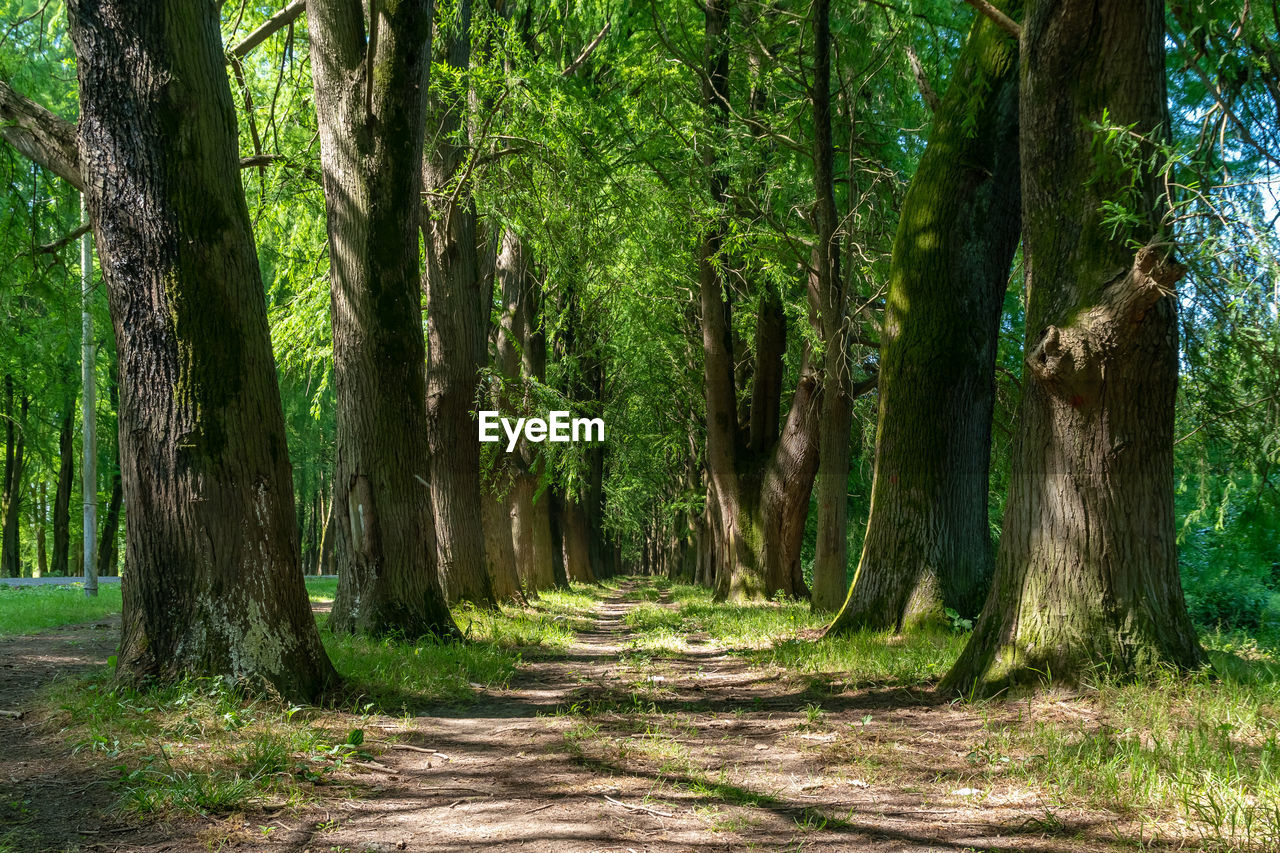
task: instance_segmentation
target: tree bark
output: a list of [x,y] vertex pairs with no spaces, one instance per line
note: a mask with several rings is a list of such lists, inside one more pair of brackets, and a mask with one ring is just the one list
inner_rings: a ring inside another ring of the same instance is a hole
[[[987,695],[1017,683],[1075,683],[1100,671],[1112,677],[1136,676],[1155,666],[1196,667],[1205,659],[1186,611],[1178,572],[1173,499],[1173,431],[1178,355],[1175,285],[1183,270],[1169,258],[1154,143],[1167,135],[1163,3],[1159,0],[1029,0],[1022,30],[1021,147],[1025,257],[1027,261],[1026,375],[999,558],[990,595],[966,648],[942,688]],[[1132,129],[1140,140],[1118,149],[1094,123]],[[1118,227],[1105,219],[1107,202],[1123,205],[1133,217]]]
[[[481,606],[493,605],[495,598],[485,559],[479,445],[474,411],[481,369],[486,362],[491,296],[480,272],[477,250],[476,208],[463,166],[468,151],[464,120],[465,94],[457,95],[432,87],[428,122],[432,140],[424,166],[424,185],[428,195],[421,215],[427,268],[422,282],[428,299],[429,338],[428,399],[428,436],[434,461],[430,487],[438,523],[441,575],[450,601],[465,600]],[[446,60],[452,69],[465,72],[470,65],[471,1],[459,0]]]
[[57,576],[67,576],[69,568],[68,561],[70,541],[70,505],[74,474],[74,438],[73,433],[75,413],[74,396],[69,399],[61,421],[59,435],[59,453],[60,463],[53,510],[53,538],[52,573]]
[[564,565],[567,580],[583,583],[590,583],[596,580],[591,561],[590,528],[586,510],[573,498],[567,498],[563,505]]
[[117,672],[124,681],[170,680],[197,675],[234,678],[254,688],[266,686],[291,702],[313,702],[337,679],[319,639],[303,582],[293,521],[290,466],[257,255],[239,176],[235,116],[221,48],[217,7],[162,0],[152,3],[71,0],[68,11],[77,59],[80,106],[79,138],[88,204],[107,288],[120,365],[119,449],[125,502],[130,512],[126,543],[129,581],[123,588],[123,634]]
[[417,219],[431,49],[432,3],[422,0],[379,7],[368,32],[360,0],[313,0],[308,9],[328,225],[337,413],[332,538],[339,583],[329,624],[334,630],[347,633],[458,636],[439,582],[429,482],[431,459],[426,438],[426,380],[419,283]]
[[[929,142],[905,199],[893,249],[879,377],[879,408],[871,507],[862,554],[846,602],[829,630],[838,633],[862,628],[902,630],[923,621],[944,621],[946,608],[971,618],[980,610],[988,589],[992,560],[988,514],[990,438],[995,393],[994,368],[1002,303],[1019,234],[1017,44],[993,23],[980,15],[975,21],[935,118]],[[1015,0],[1001,5],[1016,14],[1021,4]]]
[[20,548],[20,512],[22,501],[22,479],[24,475],[25,433],[30,398],[23,392],[19,406],[20,414],[14,413],[14,394],[12,376],[5,376],[6,407],[6,463],[4,477],[3,504],[3,530],[0,545],[0,577],[21,577]]
[[831,64],[830,0],[817,0],[813,6],[814,28],[814,81],[812,93],[814,124],[814,160],[816,247],[814,253],[814,271],[817,279],[818,315],[824,348],[823,387],[817,490],[817,532],[811,604],[814,611],[837,611],[845,595],[848,557],[847,528],[847,498],[852,416],[852,377],[847,330],[848,292],[840,266],[841,244],[837,233],[838,221],[834,193],[834,147],[832,139],[830,82]]
[[123,494],[121,475],[118,469],[113,474],[111,480],[111,488],[106,511],[102,523],[100,543],[97,554],[99,576],[118,576],[118,566],[117,539]]
[[[508,228],[503,234],[501,249],[496,262],[496,282],[501,289],[503,310],[496,335],[498,367],[502,375],[504,390],[501,407],[506,412],[525,411],[532,401],[523,386],[526,380],[544,381],[547,345],[540,327],[540,297],[538,285],[530,273],[529,250],[523,239]],[[508,495],[510,526],[518,576],[529,596],[555,586],[549,491],[541,484],[543,460],[522,437],[515,454],[505,454],[512,473],[512,484]]]

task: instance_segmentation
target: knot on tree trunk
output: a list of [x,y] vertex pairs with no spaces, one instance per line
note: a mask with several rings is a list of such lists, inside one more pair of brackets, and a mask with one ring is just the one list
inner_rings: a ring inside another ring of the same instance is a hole
[[1150,243],[1137,251],[1130,269],[1118,272],[1103,285],[1093,306],[1079,312],[1073,321],[1062,327],[1051,325],[1045,328],[1039,341],[1025,359],[1032,373],[1050,392],[1075,409],[1091,408],[1100,401],[1105,361],[1131,338],[1133,330],[1160,299],[1174,293],[1173,285],[1185,274],[1185,268],[1170,257],[1167,244]]

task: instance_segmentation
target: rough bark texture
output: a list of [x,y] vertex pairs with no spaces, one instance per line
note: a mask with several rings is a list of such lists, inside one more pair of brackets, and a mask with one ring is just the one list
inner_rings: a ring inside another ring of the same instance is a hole
[[258,262],[238,170],[235,116],[221,48],[217,7],[165,0],[149,3],[74,0],[68,4],[79,78],[80,138],[87,199],[107,288],[120,366],[119,448],[124,497],[131,516],[126,543],[129,581],[123,588],[123,633],[117,672],[122,679],[174,679],[196,675],[232,677],[254,687],[267,686],[290,701],[314,701],[335,678],[312,618],[299,564],[289,460]]
[[[509,229],[503,233],[501,249],[496,262],[496,282],[501,291],[503,309],[497,334],[497,362],[505,387],[501,408],[506,413],[527,413],[530,402],[523,393],[522,378],[545,380],[546,344],[540,325],[540,297],[538,285],[531,274],[528,248],[519,235]],[[511,531],[518,575],[528,594],[555,587],[549,491],[542,488],[542,459],[522,437],[515,454],[507,454],[506,462],[511,466],[512,484],[508,497]]]
[[[466,150],[463,95],[432,88],[428,124],[431,141],[424,166],[424,183],[427,193],[422,219],[426,262],[424,285],[427,294],[429,323],[428,436],[434,460],[431,489],[438,525],[441,574],[449,600],[465,600],[485,606],[495,602],[485,559],[479,447],[474,411],[481,369],[486,362],[491,295],[480,272],[477,251],[476,207],[463,168]],[[453,69],[466,70],[470,64],[471,8],[469,0],[459,0],[446,60]]]
[[330,248],[332,317],[337,415],[332,537],[339,584],[329,624],[335,631],[450,636],[457,633],[439,583],[429,482],[430,460],[426,438],[425,351],[421,327],[417,224],[427,81],[430,63],[432,3],[416,0],[378,9],[378,26],[367,34],[362,4],[356,0],[315,0],[308,10]]
[[486,540],[486,558],[488,569],[493,585],[494,598],[501,603],[513,602],[522,603],[524,599],[517,570],[510,512],[505,497],[486,488],[482,496],[484,517],[483,521]]
[[[1185,610],[1177,563],[1173,503],[1172,443],[1178,363],[1175,284],[1183,272],[1171,260],[1158,224],[1161,212],[1156,174],[1101,142],[1091,124],[1104,119],[1155,140],[1167,134],[1163,12],[1161,0],[1030,0],[1022,29],[1021,146],[1027,289],[1027,368],[1007,507],[993,589],[969,643],[943,687],[988,694],[1017,682],[1075,682],[1101,667],[1112,676],[1137,675],[1153,665],[1197,666],[1205,659]],[[1104,201],[1119,201],[1138,217],[1135,223],[1116,232],[1103,219]],[[1140,143],[1141,163],[1151,164],[1152,145]]]
[[589,522],[586,510],[574,498],[565,500],[563,507],[564,561],[567,580],[586,583],[594,581],[596,577],[591,564]]
[[[981,609],[988,587],[992,562],[988,514],[989,451],[995,388],[994,367],[1001,308],[1019,232],[1017,44],[986,17],[978,16],[936,116],[928,144],[905,200],[893,247],[880,370],[879,409],[871,508],[861,558],[846,602],[829,630],[835,632],[864,628],[901,630],[921,621],[943,619],[947,607],[970,619]],[[1003,2],[1004,9],[1017,13],[1020,2]]]
[[71,493],[74,473],[74,452],[73,431],[75,414],[74,397],[72,397],[63,413],[59,434],[59,453],[60,463],[53,510],[53,550],[51,570],[55,576],[68,576],[68,567]]
[[836,611],[846,593],[848,552],[847,533],[848,480],[853,398],[847,322],[848,294],[840,266],[841,245],[837,234],[838,220],[834,195],[834,150],[831,127],[830,64],[831,59],[830,0],[818,0],[813,4],[814,30],[814,81],[812,93],[814,129],[816,247],[814,251],[814,273],[817,279],[818,315],[824,345],[823,386],[817,491],[817,531],[811,604],[814,611]]

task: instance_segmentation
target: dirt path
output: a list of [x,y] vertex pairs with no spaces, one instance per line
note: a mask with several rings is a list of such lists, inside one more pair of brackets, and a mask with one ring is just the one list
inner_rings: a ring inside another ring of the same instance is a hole
[[[979,793],[967,794],[967,744],[980,733],[982,717],[910,692],[818,693],[786,676],[710,650],[657,659],[629,653],[625,614],[632,606],[619,594],[598,605],[596,622],[563,657],[528,664],[511,687],[448,716],[424,716],[379,724],[383,735],[418,749],[388,748],[377,758],[384,767],[368,797],[345,803],[306,823],[284,821],[270,842],[254,848],[298,853],[478,850],[583,853],[590,851],[815,850],[937,851],[991,850],[1054,851],[1111,850],[1116,816],[1050,814],[1037,803]],[[894,772],[886,777],[859,755],[888,747],[900,752]]]
[[[632,605],[620,591],[597,606],[596,621],[564,655],[526,663],[512,685],[463,708],[428,709],[414,718],[377,717],[363,725],[378,766],[365,767],[363,795],[305,811],[180,824],[133,835],[108,819],[71,821],[64,836],[67,848],[128,853],[217,849],[298,853],[364,853],[480,850],[576,853],[591,851],[817,850],[922,851],[1006,850],[1051,852],[1118,850],[1115,814],[1063,814],[1017,793],[972,789],[971,746],[982,738],[983,715],[907,691],[843,691],[839,685],[823,689],[708,648],[662,658],[636,652],[624,618]],[[68,783],[49,763],[49,750],[65,756],[65,748],[33,739],[19,787],[28,794]],[[109,644],[89,641],[113,633],[81,628],[79,652],[60,671],[77,672],[109,654]],[[21,670],[53,653],[47,637],[14,647],[4,661]],[[105,789],[82,771],[90,796],[73,815],[100,810]],[[25,817],[43,822],[57,817],[43,806]],[[65,798],[53,797],[54,809],[66,807]]]

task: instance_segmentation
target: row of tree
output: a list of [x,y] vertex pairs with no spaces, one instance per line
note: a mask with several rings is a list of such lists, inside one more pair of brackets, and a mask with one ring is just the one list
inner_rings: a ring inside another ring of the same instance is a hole
[[[836,614],[831,630],[904,629],[953,616],[976,618],[975,635],[948,684],[991,690],[1048,673],[1068,680],[1099,661],[1119,671],[1202,661],[1179,581],[1174,498],[1180,248],[1201,283],[1243,245],[1264,258],[1267,240],[1186,233],[1221,213],[1187,174],[1232,188],[1224,173],[1270,151],[1251,111],[1278,76],[1264,61],[1276,31],[1239,9],[1244,46],[1221,46],[1217,11],[1172,9],[1170,49],[1163,2],[917,4],[909,9],[709,0],[695,17],[680,3],[556,10],[534,3],[370,4],[333,0],[221,9],[81,0],[68,3],[77,123],[2,85],[0,115],[10,147],[85,193],[107,297],[119,377],[118,468],[127,521],[123,675],[166,678],[196,669],[268,683],[290,698],[313,698],[335,679],[307,607],[302,572],[330,568],[341,578],[330,625],[336,631],[456,638],[449,602],[488,606],[632,568],[709,584],[725,600],[801,595]],[[477,407],[529,414],[562,407],[606,418],[610,444],[488,452],[474,439]],[[46,57],[67,50],[43,7],[14,18]],[[9,191],[35,212],[70,196],[34,179]],[[1228,116],[1251,134],[1247,153],[1212,142],[1212,123]],[[17,550],[17,505],[6,473],[5,555]],[[1171,122],[1165,76],[1174,56],[1184,65]],[[1264,69],[1231,82],[1225,58],[1243,55]],[[1190,127],[1211,141],[1187,161],[1176,146]],[[6,416],[16,457],[24,435],[21,399]],[[994,546],[991,507],[1004,519]]]

